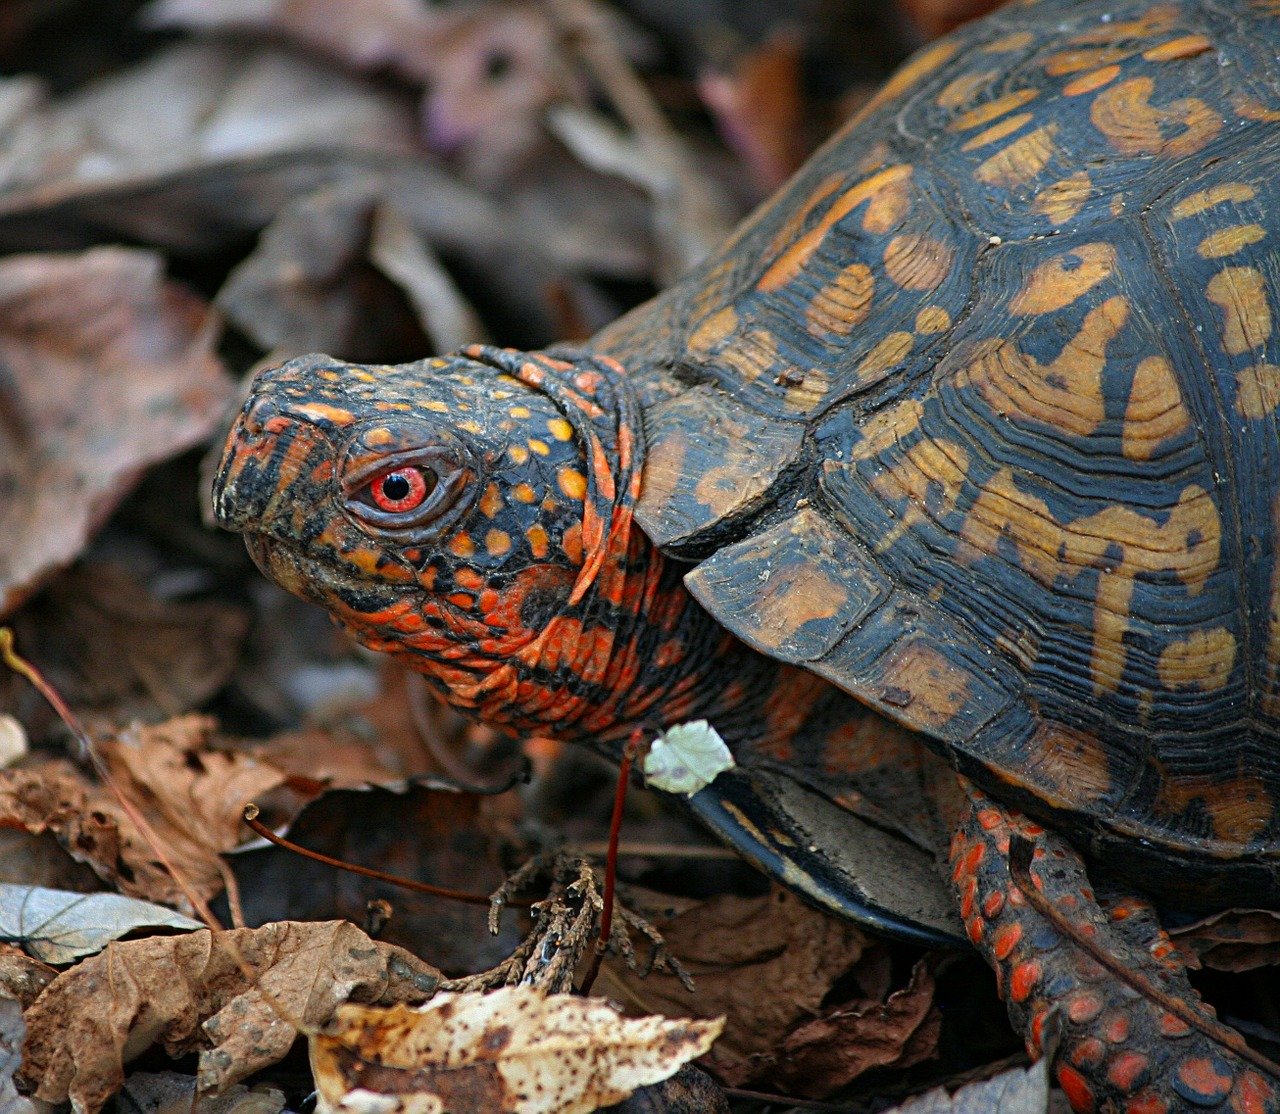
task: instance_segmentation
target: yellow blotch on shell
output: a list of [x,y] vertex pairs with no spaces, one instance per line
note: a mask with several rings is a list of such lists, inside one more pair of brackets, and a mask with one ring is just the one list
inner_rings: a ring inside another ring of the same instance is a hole
[[1253,200],[1256,196],[1256,188],[1246,183],[1224,183],[1190,194],[1173,205],[1172,214],[1174,220],[1182,220],[1198,214],[1225,203],[1241,203]]
[[1065,96],[1078,96],[1093,92],[1109,84],[1122,73],[1120,65],[1113,65],[1106,66],[1081,74],[1070,81],[1062,88]]
[[537,499],[537,494],[528,483],[522,482],[514,486],[511,493],[513,498],[522,503],[527,504],[533,504]]
[[885,269],[892,281],[902,288],[918,291],[930,291],[936,289],[945,279],[952,268],[953,254],[951,247],[944,241],[936,238],[913,233],[895,236],[886,247],[884,254]]
[[485,547],[488,554],[493,557],[499,557],[510,551],[512,544],[510,535],[499,529],[494,528],[487,532],[485,538]]
[[301,417],[311,420],[323,420],[337,426],[344,426],[354,421],[354,415],[346,409],[319,402],[301,403],[293,407],[294,413]]
[[555,418],[547,421],[547,427],[553,437],[557,440],[566,442],[572,440],[574,433],[572,425],[565,418]]
[[1271,337],[1272,319],[1264,276],[1254,267],[1227,267],[1214,276],[1206,286],[1206,296],[1223,310],[1222,343],[1227,354],[1238,355],[1261,347]]
[[1174,371],[1168,360],[1160,356],[1150,356],[1140,362],[1135,372],[1124,420],[1121,451],[1127,459],[1140,460],[1150,459],[1156,447],[1167,438],[1190,429],[1191,424]]
[[1042,188],[1036,193],[1032,207],[1035,212],[1046,217],[1057,226],[1074,219],[1092,194],[1092,182],[1087,172],[1079,171],[1069,176]]
[[519,418],[530,418],[532,413],[529,408],[522,405],[517,405],[509,408],[508,412],[512,417]]
[[483,431],[483,427],[478,423],[471,419],[466,419],[458,422],[457,427],[462,430],[474,434],[479,434]]
[[1021,185],[1037,177],[1049,162],[1056,150],[1055,137],[1059,129],[1057,123],[1050,123],[1023,135],[1013,141],[979,165],[974,173],[979,181],[987,185],[1011,188]]
[[1031,31],[1019,31],[1000,37],[981,48],[983,53],[990,54],[1008,53],[1023,50],[1032,45],[1036,39]]
[[1234,254],[1263,239],[1267,234],[1265,229],[1256,222],[1220,229],[1206,236],[1197,247],[1197,251],[1200,256],[1207,259],[1219,258]]
[[1162,62],[1180,60],[1196,56],[1212,49],[1212,41],[1204,34],[1188,34],[1176,38],[1144,51],[1142,57],[1147,61]]
[[1170,643],[1161,653],[1158,664],[1158,673],[1162,684],[1168,689],[1198,689],[1202,691],[1217,691],[1226,685],[1238,654],[1236,637],[1226,628],[1218,627],[1210,630],[1195,631],[1185,639]]
[[1280,367],[1266,363],[1259,363],[1248,367],[1239,372],[1237,378],[1237,393],[1235,408],[1237,413],[1250,420],[1260,420],[1276,412],[1280,405]]
[[955,132],[969,130],[991,122],[1027,104],[1040,94],[1034,87],[1013,91],[961,114],[948,124],[948,130]]
[[587,479],[581,472],[574,468],[568,467],[562,467],[558,472],[557,477],[559,486],[563,493],[569,498],[576,501],[581,501],[585,496],[587,489]]
[[1079,246],[1037,266],[1010,305],[1010,312],[1019,315],[1038,315],[1057,311],[1075,302],[1114,273],[1117,262],[1115,247],[1106,243],[1092,243]]
[[546,457],[551,452],[548,443],[540,439],[530,438],[527,442],[529,449],[533,452]]
[[437,400],[425,400],[420,405],[425,409],[429,411],[446,414],[450,412],[449,406],[444,402]]
[[948,311],[940,306],[926,306],[917,313],[915,324],[915,331],[919,334],[929,335],[943,332],[951,327],[952,320]]
[[528,461],[530,454],[528,449],[523,446],[517,445],[510,445],[507,450],[509,457],[517,464],[523,464]]
[[1027,112],[1016,114],[994,124],[971,138],[963,144],[961,150],[966,151],[975,150],[1007,137],[1020,129],[1034,119],[1034,113]]

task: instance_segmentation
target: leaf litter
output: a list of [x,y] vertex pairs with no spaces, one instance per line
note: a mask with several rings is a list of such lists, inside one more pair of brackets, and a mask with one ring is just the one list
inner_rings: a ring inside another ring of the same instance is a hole
[[[0,36],[11,63],[0,92],[0,612],[89,725],[110,786],[20,683],[0,681],[0,875],[0,914],[21,911],[0,951],[0,1105],[42,1113],[55,1101],[92,1113],[111,1099],[183,1114],[273,1114],[305,1097],[288,1056],[298,1022],[314,1042],[327,1024],[349,1032],[324,1055],[384,1074],[386,1095],[336,1084],[327,1103],[422,1104],[465,1077],[508,1095],[510,1072],[533,1072],[560,1104],[588,1110],[638,1087],[624,1110],[761,1109],[719,1083],[854,1101],[927,1092],[911,1112],[1044,1109],[1044,1069],[989,1074],[1016,1050],[982,969],[869,937],[774,890],[710,847],[654,794],[633,793],[621,835],[619,908],[594,996],[566,998],[594,962],[613,771],[545,740],[500,740],[438,708],[395,668],[373,663],[255,575],[237,540],[210,533],[195,517],[196,449],[216,440],[233,381],[265,357],[317,348],[374,362],[418,357],[479,338],[526,347],[586,336],[669,281],[791,170],[910,44],[893,38],[905,16],[931,32],[984,0],[876,0],[870,5],[664,3],[423,5],[402,0],[159,0],[138,13],[123,38],[65,51],[66,23],[24,11]],[[494,936],[482,910],[364,880],[253,842],[239,818],[251,801],[274,830],[344,859],[502,899]],[[1249,971],[1260,986],[1276,962],[1274,917],[1239,910],[1187,928],[1179,939],[1210,967]],[[424,1038],[414,1025],[341,1010],[434,1002],[463,1019],[459,1032]],[[190,931],[188,892],[254,927]],[[858,805],[863,816],[898,819],[900,799],[889,777]],[[197,1071],[153,1072],[164,1056],[196,1056]],[[533,1065],[554,1023],[563,1055]],[[74,20],[91,12],[88,0],[61,0]]]

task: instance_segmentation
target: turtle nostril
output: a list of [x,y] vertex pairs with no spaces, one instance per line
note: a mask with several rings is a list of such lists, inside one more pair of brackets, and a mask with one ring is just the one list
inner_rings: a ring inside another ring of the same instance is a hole
[[242,412],[241,427],[244,433],[254,438],[270,431],[271,420],[280,416],[279,408],[273,399],[259,395],[251,398],[246,404]]

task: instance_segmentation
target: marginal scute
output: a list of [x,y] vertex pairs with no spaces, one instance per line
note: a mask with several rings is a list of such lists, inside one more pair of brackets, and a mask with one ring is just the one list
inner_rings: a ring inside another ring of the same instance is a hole
[[846,534],[811,507],[803,507],[771,529],[720,550],[685,576],[685,581],[693,595],[731,630],[750,645],[784,661],[802,663],[818,659],[885,596],[888,584],[869,561],[857,561]]
[[708,533],[726,520],[746,514],[759,505],[783,471],[796,461],[802,448],[803,427],[779,422],[762,429],[761,419],[714,387],[703,385],[655,407],[646,416],[647,453],[643,485],[636,512],[637,521],[656,544],[685,554],[695,550]]

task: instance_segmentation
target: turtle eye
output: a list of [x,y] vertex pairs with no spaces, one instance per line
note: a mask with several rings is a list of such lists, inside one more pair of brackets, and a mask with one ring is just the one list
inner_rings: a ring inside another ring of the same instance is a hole
[[437,475],[432,469],[416,466],[404,466],[375,477],[370,483],[368,490],[373,503],[379,510],[391,514],[400,514],[419,508],[440,482]]

